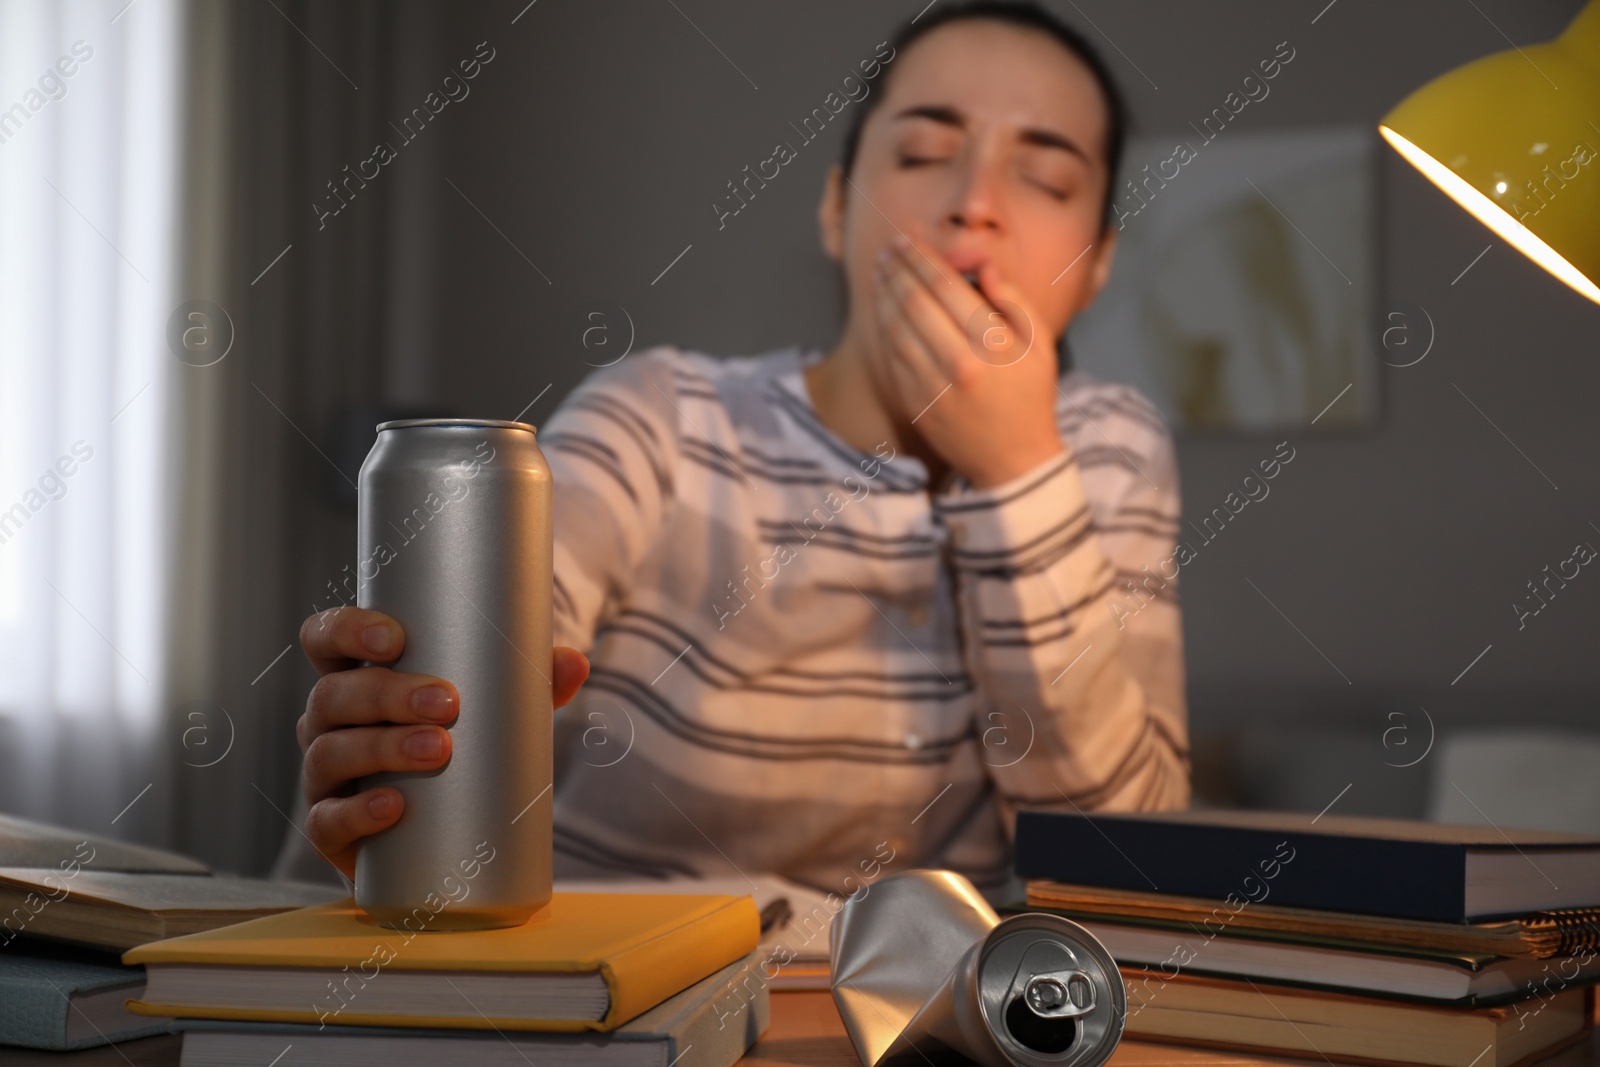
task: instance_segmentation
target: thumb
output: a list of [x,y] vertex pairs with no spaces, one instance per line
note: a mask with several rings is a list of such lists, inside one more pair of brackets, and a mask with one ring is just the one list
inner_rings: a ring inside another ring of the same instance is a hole
[[1036,320],[1030,303],[1022,291],[1002,275],[998,267],[992,261],[981,264],[978,274],[979,289],[986,300],[1003,316],[1021,347],[1020,352],[1030,348],[1036,334]]
[[[1020,289],[1002,275],[998,267],[992,261],[981,264],[978,273],[979,290],[989,302],[1008,316],[1018,313],[1031,319],[1032,313],[1026,298]],[[1013,307],[1001,307],[1002,302]]]

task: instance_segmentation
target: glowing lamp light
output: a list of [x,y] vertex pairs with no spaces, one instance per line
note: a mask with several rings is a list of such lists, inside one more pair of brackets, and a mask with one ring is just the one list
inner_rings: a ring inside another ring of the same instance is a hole
[[1508,243],[1589,300],[1600,302],[1600,143],[1600,0],[1590,0],[1566,30],[1553,41],[1485,56],[1437,78],[1412,93],[1381,120],[1379,131],[1389,144],[1439,188]]

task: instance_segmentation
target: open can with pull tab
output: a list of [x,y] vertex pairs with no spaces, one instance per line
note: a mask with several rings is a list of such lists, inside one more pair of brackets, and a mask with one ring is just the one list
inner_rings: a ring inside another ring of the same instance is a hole
[[830,947],[834,999],[863,1067],[926,1067],[974,1061],[986,1067],[1097,1067],[1108,1059],[1122,1036],[1127,997],[1115,961],[1091,933],[1071,920],[1038,912],[1000,919],[966,879],[949,871],[914,871],[883,880],[848,901],[833,923]]

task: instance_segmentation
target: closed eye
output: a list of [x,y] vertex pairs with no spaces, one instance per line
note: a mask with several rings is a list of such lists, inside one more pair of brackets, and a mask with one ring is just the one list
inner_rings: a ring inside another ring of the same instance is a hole
[[1043,182],[1031,179],[1028,179],[1031,184],[1045,192],[1053,198],[1057,200],[1063,201],[1068,198],[1068,192]]
[[933,157],[902,155],[898,161],[903,168],[909,168],[945,162],[949,160],[945,157]]

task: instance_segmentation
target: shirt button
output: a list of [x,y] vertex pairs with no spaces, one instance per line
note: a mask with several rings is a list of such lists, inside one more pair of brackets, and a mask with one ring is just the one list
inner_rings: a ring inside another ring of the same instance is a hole
[[923,739],[917,733],[907,733],[904,738],[904,744],[906,748],[913,750],[919,750],[923,745]]

